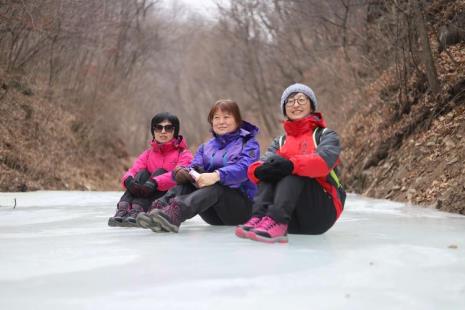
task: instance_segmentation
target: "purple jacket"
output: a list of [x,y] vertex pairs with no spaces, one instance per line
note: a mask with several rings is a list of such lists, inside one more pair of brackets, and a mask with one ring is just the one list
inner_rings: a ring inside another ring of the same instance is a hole
[[248,195],[249,199],[252,199],[256,191],[256,185],[248,180],[247,173],[248,166],[259,159],[260,153],[259,145],[255,137],[258,132],[258,128],[250,123],[243,121],[241,127],[234,132],[223,135],[219,135],[213,134],[214,137],[200,146],[195,155],[190,167],[201,167],[207,172],[212,172],[218,169],[220,176],[220,183],[231,188],[238,188]]

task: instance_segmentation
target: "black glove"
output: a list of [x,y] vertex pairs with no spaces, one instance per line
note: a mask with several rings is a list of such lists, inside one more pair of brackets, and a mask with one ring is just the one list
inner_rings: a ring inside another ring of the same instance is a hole
[[140,198],[149,198],[154,195],[157,189],[157,186],[156,181],[151,179],[146,182],[142,185],[135,182],[133,178],[134,177],[129,176],[124,182],[125,185],[128,191],[134,196]]
[[265,162],[264,165],[269,165],[269,166],[274,172],[279,173],[284,176],[291,175],[294,168],[294,167],[293,163],[289,160],[281,156],[274,154],[275,155],[271,155]]
[[195,181],[191,175],[189,173],[188,169],[187,169],[183,167],[176,167],[174,171],[173,170],[175,180],[178,185],[180,184],[184,184],[191,183],[195,182]]
[[282,157],[278,155],[272,155],[260,166],[256,168],[254,173],[257,178],[262,181],[266,182],[275,183],[279,181],[286,176],[291,175],[294,168],[293,163],[289,160]]
[[206,172],[204,168],[200,166],[195,166],[191,168],[200,174],[204,173]]
[[127,190],[132,194],[133,194],[133,190],[135,189],[136,184],[133,177],[131,176],[128,176],[124,182],[124,186],[125,185]]
[[139,197],[148,198],[149,198],[154,195],[157,191],[158,185],[155,179],[150,179],[144,183],[139,190]]

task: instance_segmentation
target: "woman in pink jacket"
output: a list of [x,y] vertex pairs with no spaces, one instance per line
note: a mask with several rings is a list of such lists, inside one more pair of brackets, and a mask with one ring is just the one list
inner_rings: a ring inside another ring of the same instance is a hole
[[137,215],[142,212],[147,212],[153,201],[162,196],[172,187],[176,185],[175,181],[172,178],[172,170],[177,166],[189,166],[193,158],[192,154],[188,149],[185,139],[179,133],[179,120],[175,115],[164,112],[154,116],[151,122],[151,131],[153,138],[150,148],[146,150],[140,155],[129,170],[124,175],[122,179],[122,185],[126,190],[117,205],[117,209],[115,215],[109,218],[108,226],[137,227],[136,220]]

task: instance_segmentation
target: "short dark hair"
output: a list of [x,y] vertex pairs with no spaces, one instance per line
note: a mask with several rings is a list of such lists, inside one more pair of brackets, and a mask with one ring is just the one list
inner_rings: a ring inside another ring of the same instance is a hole
[[178,117],[175,115],[168,112],[162,112],[157,114],[152,118],[151,123],[151,133],[153,137],[154,135],[154,129],[157,124],[161,123],[166,120],[170,122],[174,127],[174,137],[177,138],[179,134],[180,127],[180,123]]
[[217,101],[216,101],[212,108],[211,109],[208,115],[208,121],[212,126],[212,122],[214,114],[219,110],[230,113],[232,114],[238,126],[242,125],[242,119],[239,107],[235,101],[228,99],[221,99]]

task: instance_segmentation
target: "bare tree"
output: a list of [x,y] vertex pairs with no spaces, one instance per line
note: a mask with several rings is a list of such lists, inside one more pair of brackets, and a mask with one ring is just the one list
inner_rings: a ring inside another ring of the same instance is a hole
[[437,74],[434,62],[430,45],[428,33],[427,33],[421,6],[421,1],[416,1],[410,0],[410,5],[413,11],[413,14],[415,18],[415,23],[420,37],[422,48],[422,57],[424,64],[426,68],[426,73],[428,80],[431,89],[434,94],[438,94],[440,89],[439,81],[437,77]]

